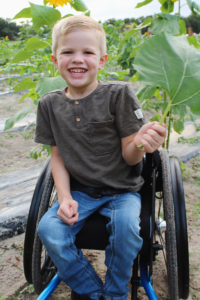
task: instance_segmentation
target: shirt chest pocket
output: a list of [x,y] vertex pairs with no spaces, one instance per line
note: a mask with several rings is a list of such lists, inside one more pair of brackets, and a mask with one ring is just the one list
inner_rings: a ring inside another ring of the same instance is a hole
[[121,141],[115,126],[114,122],[114,118],[112,119],[107,121],[99,122],[91,122],[87,124],[87,127],[89,132],[90,142],[92,149],[93,153],[96,155],[104,155],[108,153],[110,153],[116,150],[121,145]]

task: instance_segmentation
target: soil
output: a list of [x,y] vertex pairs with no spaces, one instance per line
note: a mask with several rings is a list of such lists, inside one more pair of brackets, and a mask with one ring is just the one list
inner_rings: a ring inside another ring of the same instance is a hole
[[[200,299],[200,205],[200,155],[193,158],[185,164],[186,170],[183,177],[187,215],[188,227],[189,250],[190,256],[190,292],[189,299],[195,300]],[[35,300],[37,296],[34,291],[33,286],[28,284],[24,278],[23,267],[23,250],[24,234],[0,242],[0,300],[6,299],[11,300],[18,299]],[[24,133],[19,132],[9,133],[0,133],[0,173],[6,173],[43,163],[46,159],[45,155],[41,158],[35,160],[30,157],[29,153],[31,149],[38,145],[34,143],[34,128]],[[153,266],[153,285],[159,299],[168,299],[167,276],[162,251],[160,251]],[[5,118],[11,116],[20,109],[30,103],[32,103],[32,99],[27,99],[20,104],[16,104],[25,92],[7,95],[0,98],[0,118]],[[88,257],[94,267],[101,278],[104,279],[106,269],[104,265],[104,252],[100,251],[93,251],[85,250],[84,255]],[[70,298],[70,290],[65,284],[61,283],[50,297],[49,300],[62,300]],[[148,299],[143,289],[139,287],[138,299],[144,300]],[[146,114],[148,118],[151,114],[149,111]]]
[[[36,160],[30,157],[30,150],[40,145],[34,143],[34,138],[35,128],[33,127],[27,131],[17,132],[6,132],[0,133],[0,174],[14,171],[29,167],[43,163],[48,156],[44,154]],[[19,104],[19,101],[23,95],[28,92],[18,92],[20,93],[10,94],[0,97],[0,118],[4,119],[12,116],[25,106],[34,104],[33,103],[32,99],[28,98],[24,101]],[[32,113],[37,109],[33,108]]]

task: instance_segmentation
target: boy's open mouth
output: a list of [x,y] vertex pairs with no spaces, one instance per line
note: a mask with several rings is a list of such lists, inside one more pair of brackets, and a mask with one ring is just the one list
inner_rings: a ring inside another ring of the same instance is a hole
[[69,69],[68,71],[73,74],[81,74],[86,72],[88,70],[84,69]]

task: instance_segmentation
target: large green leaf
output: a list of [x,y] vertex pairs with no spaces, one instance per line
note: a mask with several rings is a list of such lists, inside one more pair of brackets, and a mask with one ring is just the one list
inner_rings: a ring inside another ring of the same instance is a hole
[[182,134],[181,133],[184,129],[184,124],[181,120],[177,120],[173,122],[173,127],[176,133],[177,132],[178,134]]
[[187,110],[186,105],[180,104],[173,106],[172,109],[172,113],[175,114],[179,115],[181,119],[183,119],[187,113]]
[[167,32],[173,35],[178,35],[179,33],[180,24],[179,23],[177,20],[178,19],[172,19],[170,20],[162,18],[156,18],[152,21],[151,26],[152,32],[154,35],[163,32]]
[[133,34],[135,31],[140,30],[147,27],[149,25],[150,25],[153,19],[154,18],[147,18],[144,22],[138,25],[137,27],[132,29],[133,30],[128,31],[128,33],[126,35],[127,37]]
[[33,37],[31,38],[26,42],[26,46],[25,46],[27,51],[32,51],[30,50],[45,48],[49,46],[50,46],[46,41],[42,41],[37,38]]
[[25,18],[32,18],[31,9],[31,7],[27,7],[29,8],[25,8],[23,9],[18,13],[14,16],[13,21],[14,19]]
[[21,91],[27,89],[31,89],[36,87],[37,83],[36,81],[32,81],[31,78],[25,78],[14,87],[14,92]]
[[186,0],[189,7],[192,12],[195,16],[198,16],[198,12],[200,12],[200,5],[195,2],[190,0]]
[[36,93],[38,93],[40,96],[44,96],[43,95],[54,90],[60,89],[66,87],[66,83],[64,79],[60,76],[56,76],[58,77],[46,77],[39,79],[38,84],[37,82]]
[[11,61],[11,63],[16,63],[27,60],[28,59],[32,56],[34,55],[33,51],[26,51],[23,50],[19,51],[16,55]]
[[190,107],[191,111],[195,114],[200,115],[200,51],[192,46],[190,46],[185,36],[174,37],[167,33],[162,33],[144,42],[141,46],[135,58],[134,68],[136,69],[139,75],[139,80],[150,86],[158,86],[164,89],[169,95],[172,105],[180,103],[184,104]]
[[152,2],[154,0],[145,0],[145,1],[138,3],[136,7],[134,8],[139,8]]
[[71,0],[73,1],[69,2],[72,8],[73,7],[76,11],[80,11],[83,12],[88,11],[88,9],[84,2],[81,0]]
[[157,88],[155,87],[149,86],[145,86],[147,85],[142,84],[140,88],[137,90],[136,94],[138,98],[140,101],[141,102],[152,97],[155,93]]
[[173,15],[166,13],[158,13],[157,16],[163,19],[170,20],[168,21],[173,20],[177,20],[177,21],[181,18],[177,15]]
[[194,36],[190,36],[192,37],[187,37],[188,40],[190,45],[194,45],[195,48],[199,49],[200,47],[200,45],[197,40]]
[[[163,3],[160,9],[162,12],[163,13],[168,13],[169,5],[169,1],[163,1]],[[170,13],[173,12],[174,8],[174,2],[171,2],[170,7]]]
[[179,34],[180,35],[187,34],[187,32],[186,25],[184,20],[179,20],[180,27]]
[[27,114],[33,107],[32,105],[29,105],[23,108],[19,111],[13,116],[10,118],[6,120],[4,130],[5,131],[13,127],[15,123],[19,122],[20,120],[24,118]]
[[33,24],[33,28],[37,31],[38,29],[44,25],[52,26],[55,23],[59,20],[61,19],[61,14],[57,9],[50,7],[42,5],[38,5],[31,3],[30,2],[31,7],[31,11]]

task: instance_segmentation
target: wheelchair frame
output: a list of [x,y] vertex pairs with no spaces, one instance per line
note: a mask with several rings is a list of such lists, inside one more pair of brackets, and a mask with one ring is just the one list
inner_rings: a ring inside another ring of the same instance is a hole
[[[132,287],[131,296],[131,300],[136,300],[138,286],[143,286],[149,299],[158,299],[152,287],[153,262],[159,250],[163,250],[168,276],[169,300],[187,299],[189,294],[189,259],[188,248],[187,225],[182,178],[178,159],[173,157],[169,159],[166,150],[161,149],[160,154],[157,150],[154,154],[147,154],[143,161],[143,166],[142,175],[146,182],[140,192],[142,199],[141,226],[141,235],[143,239],[143,246],[137,257],[134,261],[131,280]],[[41,262],[42,244],[37,234],[37,226],[42,216],[52,204],[51,201],[52,194],[54,203],[56,199],[56,192],[50,167],[50,157],[46,163],[37,182],[31,205],[27,222],[27,226],[24,245],[24,271],[26,279],[29,283],[33,283],[35,289],[38,294],[43,293],[37,298],[41,300],[48,299],[49,296],[59,283],[58,275],[54,276],[57,270],[47,253]],[[106,220],[100,215],[101,221],[99,234],[101,238],[99,243],[97,239],[91,240],[88,244],[88,233],[91,227],[90,218],[96,223],[99,217],[95,213],[89,217],[81,231],[77,234],[76,245],[78,248],[89,249],[104,250],[108,242],[108,234],[105,230]],[[140,278],[138,274],[139,256],[140,258]],[[161,239],[159,244],[156,237]],[[158,216],[156,220],[155,217],[156,212]],[[104,232],[103,237],[100,232]],[[156,205],[156,198],[158,202]]]

